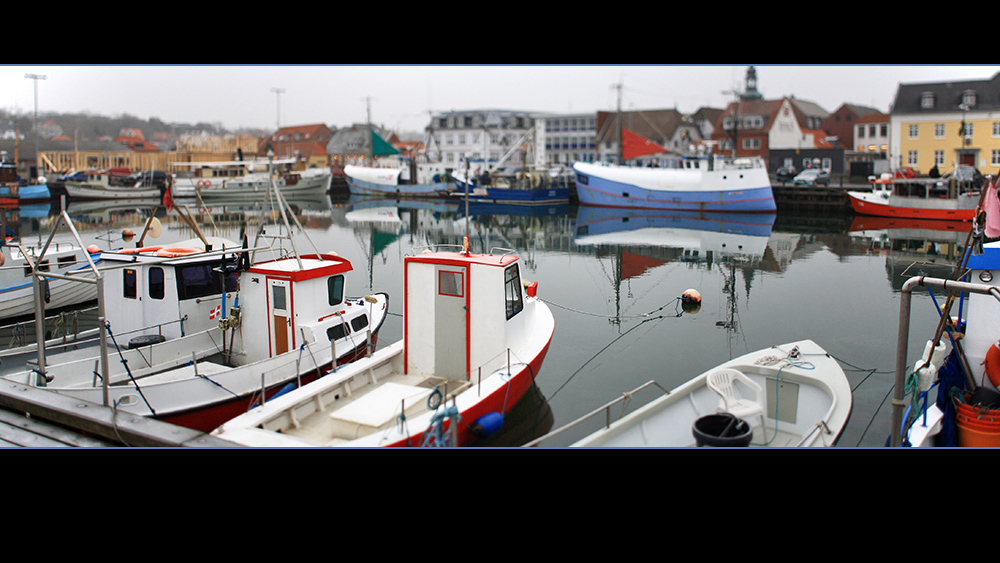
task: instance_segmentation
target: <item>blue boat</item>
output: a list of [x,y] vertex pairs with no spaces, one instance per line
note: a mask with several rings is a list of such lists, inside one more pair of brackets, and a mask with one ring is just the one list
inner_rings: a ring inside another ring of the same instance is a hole
[[680,168],[663,168],[635,167],[578,162],[574,166],[577,195],[581,204],[591,206],[709,212],[755,212],[774,213],[776,207],[769,178],[763,160],[756,158],[728,159],[699,157],[682,159]]
[[[499,175],[492,177],[475,177],[468,184],[468,198],[470,202],[480,202],[484,203],[530,205],[548,205],[560,203],[569,203],[570,191],[568,187],[553,184],[548,174],[528,171],[513,175]],[[455,189],[449,195],[462,199],[466,197],[466,182],[464,174],[453,171],[452,176],[455,181]]]
[[47,184],[21,185],[16,168],[16,164],[8,161],[6,157],[6,151],[0,155],[0,199],[15,199],[19,202],[29,201],[46,200],[50,199],[51,194]]

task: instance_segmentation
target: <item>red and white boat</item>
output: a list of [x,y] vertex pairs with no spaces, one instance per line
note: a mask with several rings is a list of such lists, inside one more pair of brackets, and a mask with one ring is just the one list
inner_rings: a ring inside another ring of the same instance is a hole
[[115,404],[117,409],[207,432],[289,386],[304,384],[369,353],[377,342],[378,332],[388,312],[388,295],[381,293],[361,298],[346,298],[344,292],[346,274],[352,270],[350,262],[331,253],[288,257],[249,264],[250,250],[221,238],[180,242],[171,247],[143,247],[101,253],[108,346],[42,356],[38,366],[5,378],[101,404]]
[[973,221],[980,199],[980,190],[966,186],[956,189],[950,188],[939,179],[923,179],[917,178],[895,179],[889,174],[884,174],[879,179],[869,179],[874,189],[870,192],[848,191],[847,193],[855,212],[863,215],[920,219],[963,221]]
[[456,252],[428,252],[404,258],[404,339],[318,381],[288,393],[224,424],[212,434],[244,446],[277,447],[364,447],[466,445],[478,437],[488,435],[502,426],[503,418],[525,394],[539,372],[554,331],[554,319],[548,307],[534,295],[538,284],[522,284],[518,257],[508,254],[472,254],[466,248]]

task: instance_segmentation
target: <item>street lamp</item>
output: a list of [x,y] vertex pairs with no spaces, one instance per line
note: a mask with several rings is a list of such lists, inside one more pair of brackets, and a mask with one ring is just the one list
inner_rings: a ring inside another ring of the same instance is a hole
[[38,112],[38,80],[43,80],[47,78],[45,75],[30,74],[26,74],[24,78],[33,79],[34,81],[34,119],[35,141],[35,151],[36,173],[36,178],[38,175],[38,171],[40,166],[39,143]]

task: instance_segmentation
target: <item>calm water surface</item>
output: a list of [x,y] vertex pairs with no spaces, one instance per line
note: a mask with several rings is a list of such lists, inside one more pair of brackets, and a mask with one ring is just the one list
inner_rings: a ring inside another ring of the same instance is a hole
[[[299,252],[334,251],[354,264],[348,294],[388,291],[394,312],[383,327],[380,342],[393,342],[402,337],[402,266],[404,257],[434,244],[458,244],[468,231],[475,251],[503,248],[514,249],[523,261],[521,278],[538,282],[538,296],[549,303],[556,320],[555,334],[533,394],[508,417],[506,432],[481,445],[519,445],[549,430],[560,427],[653,379],[668,390],[719,364],[748,352],[801,339],[813,339],[842,362],[854,392],[854,410],[839,447],[883,446],[888,435],[900,291],[908,265],[924,273],[946,277],[965,239],[966,226],[941,223],[894,228],[849,216],[678,215],[562,206],[528,209],[473,206],[467,218],[464,204],[336,198],[291,202],[306,232],[294,235]],[[113,249],[124,245],[121,234],[126,227],[138,230],[153,208],[146,202],[130,202],[114,209],[92,210],[74,203],[68,210],[86,243]],[[246,218],[259,216],[259,205],[245,202],[192,209],[204,233],[238,240]],[[938,322],[930,296],[923,291],[914,295],[909,362],[915,361]],[[7,216],[8,222],[20,222],[21,236],[28,241],[47,236],[54,211],[45,205]],[[193,231],[162,210],[157,213],[165,229],[154,244],[165,245],[195,236]],[[696,313],[683,312],[676,299],[688,288],[701,292],[703,303]],[[550,446],[564,446],[596,428],[599,420],[545,442]],[[644,403],[660,394],[654,388],[637,394],[632,405]]]

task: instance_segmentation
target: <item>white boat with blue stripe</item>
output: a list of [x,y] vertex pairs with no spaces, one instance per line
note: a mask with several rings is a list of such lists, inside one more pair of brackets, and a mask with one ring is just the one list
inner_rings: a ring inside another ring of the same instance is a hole
[[733,160],[719,158],[700,157],[681,159],[679,168],[666,168],[634,167],[593,163],[576,162],[574,166],[577,194],[581,204],[591,206],[713,212],[776,212],[776,207],[766,167],[761,158],[741,158]]

